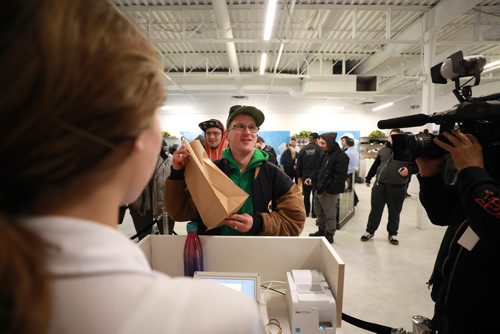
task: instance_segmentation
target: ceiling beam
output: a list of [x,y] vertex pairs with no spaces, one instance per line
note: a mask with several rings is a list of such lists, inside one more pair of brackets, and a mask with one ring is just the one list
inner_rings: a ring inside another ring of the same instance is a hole
[[[296,10],[345,10],[350,11],[354,10],[363,11],[384,11],[390,8],[394,11],[424,12],[429,10],[432,6],[410,5],[403,5],[399,6],[387,5],[374,5],[370,4],[364,5],[347,5],[325,4],[301,4],[296,6]],[[210,5],[140,5],[127,4],[129,5],[114,4],[120,11],[127,12],[158,11],[181,11],[190,10],[197,11],[211,10],[214,8]],[[266,10],[266,4],[246,4],[238,5],[234,4],[232,5],[227,5],[228,10],[236,10],[253,9]],[[482,7],[486,9],[490,7]]]
[[228,11],[227,5],[225,0],[213,0],[212,3],[217,22],[217,24],[224,39],[227,39],[226,46],[228,60],[232,73],[239,74],[239,67],[237,55],[235,46],[234,42],[230,41],[233,37],[232,29]]
[[[429,17],[422,16],[412,24],[403,32],[396,37],[396,39],[406,40],[410,38],[415,38],[415,36],[420,36],[423,38],[425,31],[436,30],[446,25],[459,16],[462,15],[474,7],[474,6],[482,0],[441,0],[438,5],[429,11],[428,15],[433,16],[433,25],[428,25]],[[388,46],[373,56],[359,67],[359,73],[368,74],[382,62],[391,57],[399,56],[404,50],[404,45],[396,43],[393,38]]]
[[[288,44],[293,43],[356,43],[371,44],[375,45],[380,44],[419,44],[424,41],[420,39],[393,39],[389,40],[383,39],[337,38],[295,38],[288,40],[281,40],[275,38],[265,42],[270,43],[280,43],[284,42]],[[236,43],[261,43],[264,41],[260,38],[151,38],[150,40],[157,43],[225,43],[229,42]]]

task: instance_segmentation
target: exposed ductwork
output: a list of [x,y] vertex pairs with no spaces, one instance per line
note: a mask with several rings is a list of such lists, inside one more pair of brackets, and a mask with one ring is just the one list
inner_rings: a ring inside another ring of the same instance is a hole
[[[225,0],[213,0],[212,5],[213,6],[219,29],[223,33],[223,37],[230,40],[233,39],[233,35],[227,5]],[[226,45],[227,55],[231,70],[233,74],[238,74],[240,73],[236,50],[234,42],[227,42]]]

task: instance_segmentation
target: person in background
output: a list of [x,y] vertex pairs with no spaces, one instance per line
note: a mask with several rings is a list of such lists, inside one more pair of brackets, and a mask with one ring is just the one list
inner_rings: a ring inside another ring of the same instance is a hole
[[164,139],[166,138],[162,139],[162,148],[163,152],[167,153],[168,155],[169,151],[169,146],[166,140]]
[[154,170],[153,175],[137,200],[125,206],[120,207],[120,211],[119,224],[122,222],[127,208],[128,208],[136,231],[136,235],[139,241],[153,232],[153,227],[156,223],[159,234],[164,234],[164,228],[166,213],[164,207],[164,187],[166,180],[170,174],[173,156],[165,151],[163,146],[159,154],[156,166]]
[[[169,233],[167,234],[172,234],[176,235],[178,234],[174,231],[175,225],[175,221],[174,221],[167,212],[167,217],[168,231],[165,231]],[[175,143],[170,146],[169,146],[168,150],[169,154],[173,156],[174,152],[179,148],[179,144]]]
[[[119,206],[136,200],[151,177],[158,159],[162,137],[158,113],[165,100],[163,69],[158,53],[144,35],[106,0],[4,0],[0,14],[0,88],[2,92],[0,103],[0,174],[5,176],[0,183],[0,332],[20,334],[35,333],[230,333],[234,332],[264,334],[264,327],[255,302],[233,289],[217,284],[184,278],[173,278],[152,270],[142,250],[117,229]],[[166,311],[158,317],[158,310]]]
[[[226,124],[228,133],[229,147],[223,151],[223,158],[214,162],[232,181],[250,195],[238,212],[227,217],[223,225],[217,228],[207,231],[205,224],[199,224],[199,234],[236,235],[293,236],[298,236],[302,232],[305,221],[305,211],[299,189],[288,176],[275,165],[268,161],[268,155],[263,151],[255,148],[259,127],[263,124],[265,117],[260,110],[252,106],[241,106],[230,111]],[[185,166],[189,158],[186,147],[181,147],[174,156],[171,174],[166,184],[166,209],[176,221],[202,221],[187,189],[184,177]]]
[[376,175],[376,181],[371,192],[371,210],[369,215],[365,233],[361,237],[361,241],[368,241],[373,237],[380,224],[385,205],[387,205],[388,211],[388,218],[387,229],[389,242],[394,245],[398,245],[399,241],[397,237],[400,220],[400,215],[405,197],[407,184],[411,174],[417,172],[417,168],[415,164],[410,164],[406,162],[394,160],[393,156],[391,135],[401,133],[401,129],[391,129],[387,144],[379,150],[376,158],[365,178],[366,187],[370,187],[372,178]]
[[281,154],[280,161],[280,165],[284,167],[283,168],[284,172],[297,184],[295,169],[296,167],[296,157],[297,155],[295,150],[291,144],[287,144],[286,147],[285,151]]
[[[433,224],[447,227],[438,252],[432,275],[428,283],[431,288],[431,296],[435,304],[432,328],[442,334],[492,333],[497,326],[497,310],[494,306],[500,298],[500,290],[498,286],[497,265],[500,259],[500,244],[497,239],[500,234],[500,168],[498,146],[489,144],[483,147],[474,136],[454,130],[442,133],[449,143],[433,138],[435,144],[451,154],[451,158],[457,171],[455,184],[449,185],[444,174],[446,170],[445,159],[430,159],[419,157],[416,161],[419,168],[420,200]],[[497,129],[491,133],[499,133],[498,124]]]
[[[311,213],[311,218],[316,218],[314,207],[314,201],[315,191],[312,185],[304,183],[305,180],[312,177],[317,168],[323,154],[322,149],[317,145],[317,140],[319,137],[318,133],[312,132],[309,136],[309,143],[303,147],[301,149],[297,156],[296,173],[299,184],[302,184],[304,206],[306,211],[306,217]],[[312,196],[312,203],[311,200],[311,194]]]
[[300,148],[297,144],[297,140],[295,136],[291,137],[290,141],[290,145],[295,151],[295,152],[299,153],[300,152]]
[[199,140],[202,146],[205,147],[205,136],[201,134],[199,135],[195,138],[195,140]]
[[267,153],[268,157],[268,161],[276,165],[278,165],[277,156],[276,152],[272,146],[266,144],[264,138],[258,135],[256,143],[256,147],[263,151]]
[[296,175],[296,161],[297,155],[300,151],[300,147],[297,144],[297,140],[295,137],[291,137],[290,141],[290,145],[292,149],[296,152],[296,155],[294,167],[294,179],[296,184],[298,184],[298,179]]
[[205,150],[208,156],[212,160],[217,160],[222,158],[222,152],[227,146],[227,142],[226,133],[223,124],[219,120],[215,119],[211,119],[206,121],[199,123],[199,127],[203,130],[204,134]]
[[337,225],[337,202],[339,194],[344,192],[349,158],[341,149],[336,140],[337,133],[329,132],[319,136],[318,144],[323,153],[318,166],[312,177],[305,180],[304,183],[312,186],[316,189],[316,194],[314,198],[314,203],[317,216],[317,221],[318,231],[309,234],[309,236],[324,236],[330,244],[334,242],[333,237],[336,231]]
[[168,149],[169,154],[172,154],[173,155],[175,151],[179,148],[179,144],[175,143],[171,145]]
[[354,146],[355,142],[354,139],[347,136],[341,136],[341,142],[342,148],[349,158],[348,172],[347,179],[347,189],[354,192],[354,206],[356,206],[359,200],[354,188],[354,180],[355,174],[359,169],[359,152]]

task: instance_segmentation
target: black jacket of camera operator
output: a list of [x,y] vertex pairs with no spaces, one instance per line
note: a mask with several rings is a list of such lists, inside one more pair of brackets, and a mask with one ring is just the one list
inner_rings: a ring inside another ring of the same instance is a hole
[[448,227],[443,238],[429,283],[432,287],[431,295],[436,304],[434,322],[439,323],[444,317],[448,326],[460,329],[460,333],[489,333],[498,327],[498,308],[491,305],[496,305],[500,299],[500,287],[497,272],[500,261],[500,193],[498,180],[494,180],[483,168],[471,167],[462,170],[457,176],[457,182],[454,186],[444,185],[442,175],[424,178],[420,177],[420,200],[433,224]]

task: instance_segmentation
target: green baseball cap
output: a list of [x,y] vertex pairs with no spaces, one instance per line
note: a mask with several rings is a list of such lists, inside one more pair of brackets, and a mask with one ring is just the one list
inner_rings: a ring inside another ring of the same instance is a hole
[[226,123],[226,127],[228,128],[233,119],[237,116],[241,114],[247,114],[253,117],[255,121],[257,127],[260,127],[263,123],[265,119],[265,117],[261,110],[255,107],[251,106],[232,106],[229,111],[229,115]]

